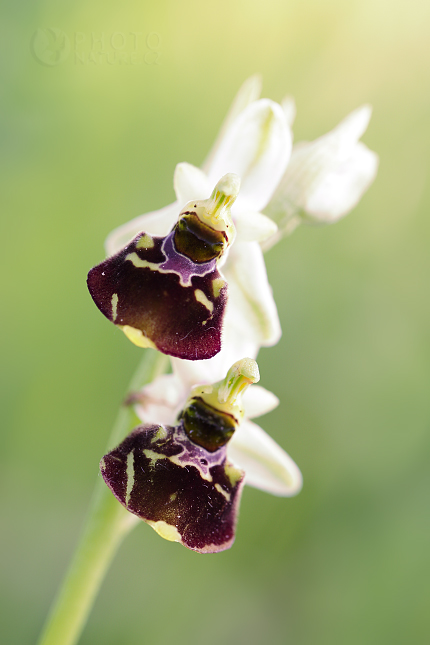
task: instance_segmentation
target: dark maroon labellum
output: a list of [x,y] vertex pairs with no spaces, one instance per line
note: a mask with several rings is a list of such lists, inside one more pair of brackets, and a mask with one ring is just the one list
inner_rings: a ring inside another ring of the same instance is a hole
[[227,462],[225,446],[211,453],[189,439],[181,422],[177,427],[149,425],[137,427],[118,447],[103,458],[100,465],[103,478],[115,496],[129,511],[151,524],[158,533],[167,539],[181,542],[184,546],[202,553],[217,552],[228,548],[233,544],[239,502],[243,484],[244,473]]
[[[198,256],[198,263],[189,258],[191,251],[190,230],[186,227],[178,234],[185,254],[178,252],[175,243],[175,228],[166,238],[156,237],[141,233],[121,251],[93,268],[88,275],[88,287],[95,304],[108,319],[121,328],[130,340],[140,347],[153,347],[166,354],[184,359],[195,360],[209,359],[221,350],[221,328],[227,297],[227,284],[216,268],[216,259],[213,255],[221,243],[222,234],[205,230],[202,224],[201,231],[202,241],[194,236],[195,243],[194,254]],[[195,221],[191,219],[191,229],[196,227]]]

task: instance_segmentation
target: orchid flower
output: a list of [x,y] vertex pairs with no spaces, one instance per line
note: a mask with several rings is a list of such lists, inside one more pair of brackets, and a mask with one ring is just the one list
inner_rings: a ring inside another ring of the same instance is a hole
[[[369,123],[372,111],[370,105],[364,105],[351,113],[330,132],[311,142],[302,142],[294,145],[290,162],[265,212],[278,223],[279,231],[265,244],[265,248],[271,247],[285,232],[290,232],[301,222],[312,224],[328,224],[337,222],[354,208],[375,178],[378,167],[378,156],[359,141]],[[295,111],[293,99],[287,99],[283,105],[288,121],[292,125]]]
[[[255,359],[261,346],[269,346],[278,342],[281,332],[276,307],[267,277],[261,246],[269,247],[284,233],[292,230],[301,220],[325,223],[336,221],[353,207],[374,178],[377,167],[377,156],[359,141],[370,119],[370,109],[366,106],[355,111],[330,133],[312,143],[296,144],[292,150],[291,128],[295,115],[295,104],[288,96],[280,105],[268,99],[259,99],[259,79],[253,76],[240,90],[229,112],[218,137],[202,169],[186,163],[178,163],[174,175],[175,202],[159,210],[138,217],[112,232],[106,242],[107,253],[113,256],[97,267],[98,279],[105,267],[135,253],[141,240],[168,240],[178,232],[178,213],[185,214],[193,203],[205,204],[212,185],[227,173],[234,173],[241,178],[241,191],[231,201],[231,215],[236,234],[217,257],[218,266],[228,287],[229,296],[223,323],[222,348],[219,352],[219,333],[206,355],[190,356],[190,349],[200,342],[204,345],[204,334],[198,339],[195,331],[190,332],[192,339],[185,353],[180,353],[173,345],[163,346],[164,330],[157,345],[146,328],[137,343],[146,346],[152,342],[159,349],[171,355],[173,374],[161,376],[132,397],[137,414],[145,424],[175,424],[186,403],[189,388],[206,386],[222,378],[231,364],[245,356]],[[276,396],[254,384],[244,398],[245,414],[228,445],[228,458],[246,473],[246,483],[281,496],[295,494],[301,487],[301,473],[290,458],[251,418],[265,413],[277,405]],[[218,327],[224,311],[225,300],[218,304]],[[112,316],[111,291],[108,292],[108,314]],[[158,264],[156,270],[164,276],[165,264]],[[188,319],[179,333],[191,327]],[[173,327],[169,336],[179,335]],[[209,302],[209,291],[202,291]],[[209,358],[204,361],[182,359]]]
[[175,413],[181,393],[181,383],[173,384],[174,375],[161,377],[142,391],[139,405],[145,425],[137,427],[121,444],[101,460],[101,471],[107,485],[125,508],[147,522],[165,539],[180,542],[186,547],[203,553],[220,551],[229,548],[233,542],[239,502],[244,481],[275,494],[291,496],[299,492],[302,482],[300,471],[288,455],[256,425],[243,419],[250,403],[249,415],[259,415],[278,404],[275,396],[253,384],[254,392],[248,402],[242,396],[248,387],[259,380],[258,366],[254,360],[247,358],[239,361],[232,366],[223,380],[212,385],[195,385],[179,414]]
[[141,347],[151,347],[169,355],[191,360],[201,360],[210,358],[219,352],[221,347],[221,329],[227,294],[227,285],[217,268],[217,263],[234,239],[235,229],[231,217],[230,208],[238,194],[240,181],[237,175],[230,173],[221,178],[208,199],[191,201],[184,206],[172,231],[164,237],[155,237],[146,232],[139,233],[126,247],[91,270],[87,280],[89,290],[96,304],[105,316],[121,329],[132,342]]
[[223,377],[232,362],[245,356],[256,357],[260,347],[275,345],[282,334],[276,307],[268,280],[260,244],[263,240],[273,237],[277,230],[276,224],[261,212],[269,202],[288,164],[292,146],[292,138],[285,114],[280,105],[268,99],[255,100],[259,92],[259,78],[253,77],[242,87],[222,128],[222,132],[202,170],[187,163],[179,163],[174,174],[174,185],[177,201],[159,210],[138,217],[115,230],[108,236],[105,247],[109,256],[118,253],[143,231],[151,235],[164,236],[169,234],[185,204],[191,201],[206,198],[215,182],[226,173],[235,173],[241,178],[241,190],[230,210],[237,233],[235,240],[218,266],[228,285],[229,298],[224,319],[221,352],[209,361],[191,363],[173,359],[174,368],[178,373],[191,372],[185,377],[188,383],[216,381]]
[[281,335],[278,315],[266,272],[262,250],[269,248],[286,233],[290,233],[301,221],[325,223],[334,222],[353,208],[375,177],[378,162],[377,155],[358,140],[366,129],[371,113],[369,106],[357,109],[331,132],[312,143],[292,144],[291,128],[295,117],[295,103],[287,96],[280,105],[268,99],[259,99],[261,84],[259,76],[252,76],[240,89],[223,124],[213,147],[201,169],[186,163],[178,163],[174,175],[174,185],[177,201],[159,210],[142,215],[114,230],[106,240],[106,252],[111,255],[120,251],[129,240],[144,230],[154,235],[167,235],[176,221],[178,213],[186,202],[206,197],[212,186],[223,173],[236,172],[241,178],[241,192],[232,208],[232,215],[237,233],[235,241],[220,263],[220,268],[229,286],[230,296],[224,319],[221,352],[203,363],[172,359],[173,370],[189,384],[220,379],[233,361],[245,355],[255,358],[261,346],[276,345]]

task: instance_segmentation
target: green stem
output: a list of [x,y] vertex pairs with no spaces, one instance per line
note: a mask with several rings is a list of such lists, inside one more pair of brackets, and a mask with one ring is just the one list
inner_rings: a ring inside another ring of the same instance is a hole
[[[92,607],[105,575],[123,539],[139,521],[119,504],[102,480],[98,479],[92,502],[82,536],[62,586],[52,608],[38,645],[74,645],[78,640]],[[167,357],[152,350],[145,350],[143,358],[130,384],[129,391],[134,391],[166,371],[168,361]],[[135,416],[131,406],[122,406],[120,410],[109,441],[109,450],[119,443],[130,431]]]

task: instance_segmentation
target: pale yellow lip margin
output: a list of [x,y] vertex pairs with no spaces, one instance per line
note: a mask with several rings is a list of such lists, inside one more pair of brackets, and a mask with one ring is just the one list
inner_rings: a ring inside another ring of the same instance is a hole
[[124,333],[129,340],[137,346],[143,348],[151,348],[156,349],[156,345],[147,337],[143,334],[141,330],[134,328],[128,325],[121,326],[117,325]]
[[181,536],[175,526],[167,524],[167,523],[161,520],[159,521],[147,521],[147,525],[148,524],[163,538],[169,541],[176,542],[181,542],[182,540]]

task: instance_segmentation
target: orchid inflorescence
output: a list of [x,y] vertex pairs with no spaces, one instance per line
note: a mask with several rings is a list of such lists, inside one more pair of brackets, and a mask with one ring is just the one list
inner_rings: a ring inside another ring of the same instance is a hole
[[96,307],[138,347],[152,348],[171,357],[172,373],[160,376],[128,397],[143,425],[139,426],[101,460],[102,476],[116,498],[129,511],[147,522],[163,537],[202,553],[220,551],[230,547],[234,539],[238,507],[244,482],[279,496],[293,496],[301,490],[302,476],[295,462],[251,418],[267,413],[280,403],[275,395],[260,386],[256,357],[261,346],[273,346],[280,340],[281,328],[262,253],[301,224],[329,224],[350,212],[376,176],[378,156],[359,141],[369,122],[371,111],[367,105],[354,111],[331,132],[311,143],[292,144],[291,126],[296,112],[291,97],[279,104],[259,97],[261,80],[254,76],[243,85],[233,103],[214,146],[202,169],[180,162],[174,173],[175,203],[141,216],[114,230],[105,242],[108,258],[88,272],[88,286]]

